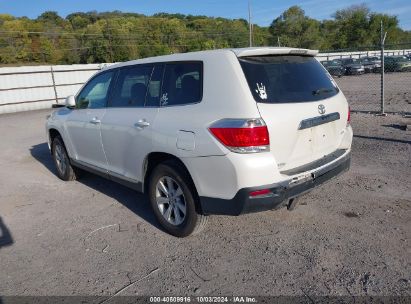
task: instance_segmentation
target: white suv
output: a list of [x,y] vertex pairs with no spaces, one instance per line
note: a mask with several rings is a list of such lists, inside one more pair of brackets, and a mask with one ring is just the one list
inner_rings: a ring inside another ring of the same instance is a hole
[[182,237],[199,231],[204,225],[209,214],[234,215],[284,207],[293,208],[297,197],[349,168],[352,137],[349,108],[346,99],[332,78],[315,57],[317,51],[288,48],[248,48],[218,50],[163,56],[132,61],[111,66],[94,75],[83,87],[76,97],[71,96],[66,99],[66,107],[56,111],[47,119],[47,131],[51,152],[57,168],[57,175],[64,180],[74,180],[81,170],[91,171],[147,194],[158,221],[171,234]]

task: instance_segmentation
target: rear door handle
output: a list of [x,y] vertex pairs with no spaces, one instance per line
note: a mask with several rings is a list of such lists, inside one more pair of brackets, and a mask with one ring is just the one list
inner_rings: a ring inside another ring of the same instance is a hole
[[101,119],[100,121],[97,117],[95,117],[91,119],[90,122],[90,123],[95,124],[100,124],[101,123]]
[[140,120],[134,124],[135,127],[140,128],[144,128],[150,126],[150,123],[148,122],[144,119]]

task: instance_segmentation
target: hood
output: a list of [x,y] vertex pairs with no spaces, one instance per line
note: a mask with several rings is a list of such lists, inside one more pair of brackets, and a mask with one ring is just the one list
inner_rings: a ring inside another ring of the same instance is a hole
[[345,66],[348,67],[358,69],[364,68],[364,66],[360,64],[349,64]]

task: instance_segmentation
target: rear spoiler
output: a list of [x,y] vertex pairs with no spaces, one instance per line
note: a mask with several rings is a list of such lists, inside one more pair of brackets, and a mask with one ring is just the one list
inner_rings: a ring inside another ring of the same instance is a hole
[[313,57],[317,55],[319,51],[317,50],[303,49],[297,48],[275,47],[266,47],[264,48],[254,48],[234,49],[233,51],[236,55],[238,57],[258,56],[277,55],[296,55],[313,56]]

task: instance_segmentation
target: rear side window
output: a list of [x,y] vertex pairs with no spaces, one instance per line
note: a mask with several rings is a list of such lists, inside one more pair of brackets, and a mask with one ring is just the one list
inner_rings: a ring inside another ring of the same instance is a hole
[[120,70],[113,93],[111,98],[110,107],[143,107],[145,103],[149,81],[153,70],[153,66],[136,66],[129,68],[124,68]]
[[302,56],[258,56],[256,57],[245,57],[239,59],[251,91],[256,101],[264,103],[282,103],[307,102],[321,100],[338,94],[338,89],[332,77],[328,75],[320,63],[314,57]]
[[203,68],[202,62],[182,62],[180,63],[168,63],[165,68],[160,101],[161,106],[183,105],[200,102],[202,98],[202,89],[203,83],[202,66]]

